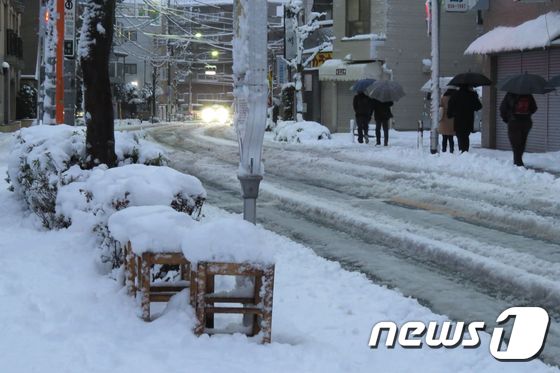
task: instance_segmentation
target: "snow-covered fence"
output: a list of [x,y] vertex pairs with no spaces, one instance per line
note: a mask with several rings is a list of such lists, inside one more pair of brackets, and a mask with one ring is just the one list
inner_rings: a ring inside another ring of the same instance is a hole
[[[7,179],[10,184],[10,190],[14,191],[18,197],[22,199],[27,207],[38,216],[45,227],[51,229],[66,225],[55,213],[55,205],[58,188],[75,180],[72,173],[65,174],[72,166],[84,164],[86,160],[85,143],[85,133],[84,129],[62,125],[58,126],[36,126],[22,129],[16,134],[10,154]],[[162,149],[146,141],[131,133],[115,133],[118,160],[120,165],[135,163],[154,165],[165,165],[168,161]]]

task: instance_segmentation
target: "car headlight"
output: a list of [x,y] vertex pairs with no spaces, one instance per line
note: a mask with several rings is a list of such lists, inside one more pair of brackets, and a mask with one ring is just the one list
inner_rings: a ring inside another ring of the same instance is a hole
[[201,112],[201,118],[203,122],[208,123],[209,123],[215,120],[216,113],[214,109],[210,107],[206,107],[208,108],[204,108]]
[[217,121],[221,124],[222,124],[226,123],[229,119],[230,115],[228,110],[227,109],[223,107],[220,107],[215,110],[215,116]]

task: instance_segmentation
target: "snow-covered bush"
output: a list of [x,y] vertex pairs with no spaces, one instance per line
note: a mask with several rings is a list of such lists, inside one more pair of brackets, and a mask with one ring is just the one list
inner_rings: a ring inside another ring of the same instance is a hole
[[121,245],[110,236],[107,224],[111,215],[120,210],[133,206],[168,206],[179,212],[187,214],[197,220],[200,216],[202,206],[206,198],[206,192],[199,180],[195,177],[181,173],[165,166],[159,167],[136,164],[108,169],[104,167],[99,167],[89,171],[84,171],[75,166],[63,174],[62,180],[70,179],[75,181],[60,187],[56,202],[57,219],[69,225],[75,222],[84,228],[93,230],[97,235],[101,249],[101,261],[117,269],[122,263],[123,255]]
[[308,143],[332,138],[328,128],[316,122],[308,121],[297,122],[291,121],[286,121],[284,122],[279,122],[274,131],[275,135],[273,139],[280,142],[297,143]]
[[[79,166],[85,163],[86,159],[85,144],[85,129],[62,125],[58,126],[36,126],[20,130],[16,136],[10,154],[7,179],[10,184],[10,189],[25,202],[26,206],[40,218],[43,225],[50,229],[64,226],[64,222],[55,215],[55,206],[57,191],[61,186],[74,181],[73,176],[63,174],[73,166]],[[131,133],[115,133],[116,151],[120,165],[135,163],[154,165],[165,165],[168,161],[163,150]]]

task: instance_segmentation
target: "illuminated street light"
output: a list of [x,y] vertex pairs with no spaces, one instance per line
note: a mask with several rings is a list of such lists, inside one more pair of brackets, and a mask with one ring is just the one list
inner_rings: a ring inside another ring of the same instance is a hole
[[196,37],[194,38],[200,39],[202,36],[203,35],[199,32],[197,32],[194,36]]
[[217,58],[219,55],[219,51],[215,50],[212,50],[211,52],[211,56],[215,58]]

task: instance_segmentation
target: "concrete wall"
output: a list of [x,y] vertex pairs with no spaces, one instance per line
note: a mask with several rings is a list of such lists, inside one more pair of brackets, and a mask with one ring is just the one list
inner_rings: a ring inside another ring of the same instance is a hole
[[[387,15],[387,40],[380,50],[379,54],[393,72],[394,79],[402,84],[407,95],[394,106],[395,128],[402,130],[413,130],[417,128],[417,123],[424,109],[424,99],[425,95],[419,90],[431,76],[431,72],[423,67],[422,59],[431,59],[431,40],[427,32],[424,1],[396,0],[390,0]],[[441,17],[440,76],[450,76],[471,70],[476,72],[481,70],[480,59],[470,56],[464,56],[464,51],[467,47],[478,35],[475,23],[476,19],[476,12],[456,13],[445,12],[442,8]]]

